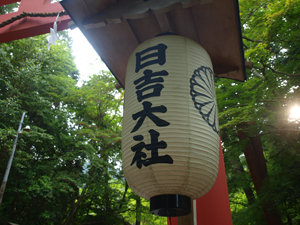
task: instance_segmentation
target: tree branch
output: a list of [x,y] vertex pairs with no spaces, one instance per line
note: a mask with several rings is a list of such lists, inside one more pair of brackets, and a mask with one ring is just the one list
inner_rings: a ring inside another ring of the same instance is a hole
[[78,201],[71,204],[73,204],[72,207],[71,211],[65,222],[62,224],[66,225],[69,225],[71,222],[76,213],[77,212],[81,202],[83,199],[85,195],[85,193],[89,185],[87,183],[83,188],[81,193],[77,200]]
[[[117,110],[120,106],[123,100],[124,99],[120,99],[118,102],[117,107],[116,105],[116,110],[114,111],[118,111]],[[114,114],[112,118],[109,122],[110,125],[113,120],[114,122],[114,120],[116,116],[116,114]]]
[[283,72],[274,70],[274,69],[269,66],[265,65],[265,67],[269,69],[273,72],[277,74],[280,74],[288,76],[300,76],[300,74],[290,74]]
[[247,45],[243,43],[243,45],[246,49],[250,49],[249,48]]
[[128,210],[119,211],[119,213],[131,212],[135,212],[137,210],[135,209],[126,209]]
[[283,99],[276,98],[276,99],[262,100],[261,102],[265,103],[270,102],[279,102],[284,104],[288,104],[289,102],[288,103],[287,99],[281,98]]
[[254,40],[249,38],[245,36],[242,37],[242,38],[249,41],[254,42],[262,43],[264,41],[260,40]]
[[299,134],[300,130],[296,129],[282,129],[278,130],[266,132],[263,132],[255,136],[252,137],[259,137],[269,134],[271,134],[285,132],[296,132],[294,133],[298,132]]
[[256,11],[261,7],[267,4],[260,4],[257,8],[253,9],[246,17],[242,25],[243,26],[247,21],[254,13]]
[[251,71],[254,75],[264,81],[266,81],[265,77],[257,72],[253,67],[251,70]]
[[129,187],[127,182],[125,180],[126,184],[125,187],[125,191],[124,191],[122,199],[120,201],[119,210],[122,209],[124,199],[125,199],[128,188]]
[[238,202],[230,200],[231,203],[242,205],[246,207],[249,207],[249,204],[245,203]]

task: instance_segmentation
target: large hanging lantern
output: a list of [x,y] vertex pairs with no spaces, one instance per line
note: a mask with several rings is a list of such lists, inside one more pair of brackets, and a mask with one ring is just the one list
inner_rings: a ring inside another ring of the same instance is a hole
[[191,199],[196,199],[206,194],[212,187],[217,177],[219,157],[219,131],[218,116],[214,84],[214,76],[212,64],[209,55],[199,44],[187,38],[175,35],[162,35],[144,42],[138,46],[129,58],[126,75],[126,85],[122,140],[122,153],[124,174],[129,186],[138,195],[150,201],[150,209],[153,214],[164,216],[182,216],[190,213]]

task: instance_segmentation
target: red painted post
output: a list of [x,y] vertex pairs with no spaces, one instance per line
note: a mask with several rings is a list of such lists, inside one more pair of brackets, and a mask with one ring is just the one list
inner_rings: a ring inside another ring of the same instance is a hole
[[[210,191],[204,196],[196,200],[197,225],[232,225],[232,220],[229,199],[225,169],[222,148],[220,143],[219,156],[219,167],[218,176],[214,185]],[[168,225],[178,225],[178,221],[176,217],[171,218],[171,224],[168,217]]]

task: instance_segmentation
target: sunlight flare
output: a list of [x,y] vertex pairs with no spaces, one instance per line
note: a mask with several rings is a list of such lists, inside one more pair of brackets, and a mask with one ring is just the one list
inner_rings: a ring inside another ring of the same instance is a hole
[[300,119],[300,107],[298,106],[294,106],[290,111],[290,116],[295,119]]

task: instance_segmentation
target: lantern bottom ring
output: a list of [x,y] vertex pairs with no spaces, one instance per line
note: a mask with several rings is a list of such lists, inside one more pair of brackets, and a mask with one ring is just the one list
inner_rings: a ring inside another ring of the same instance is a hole
[[172,194],[166,195],[158,195],[150,198],[150,212],[155,215],[159,216],[170,217],[176,217],[185,216],[191,213],[191,198],[183,195]]

